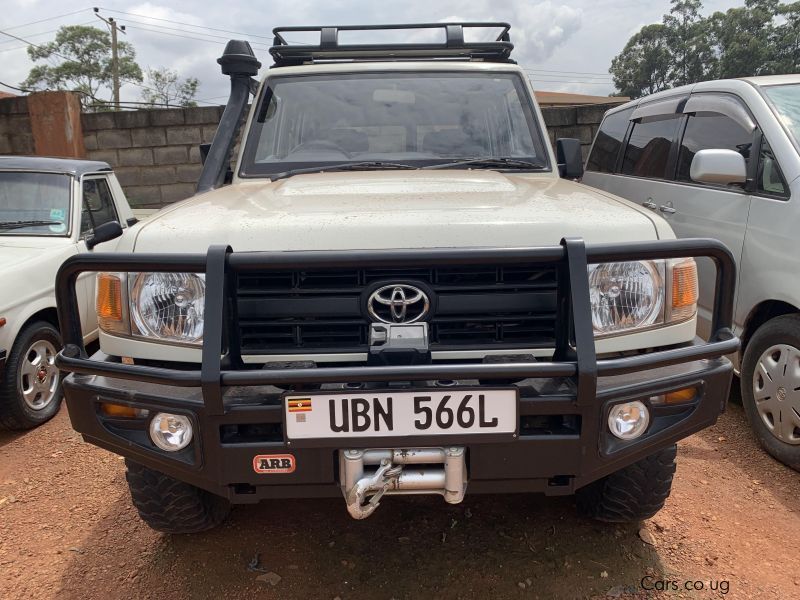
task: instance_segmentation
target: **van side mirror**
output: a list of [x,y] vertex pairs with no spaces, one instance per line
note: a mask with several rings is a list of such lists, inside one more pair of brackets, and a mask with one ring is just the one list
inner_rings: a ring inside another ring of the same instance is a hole
[[580,140],[573,138],[560,138],[556,140],[556,151],[559,174],[562,178],[575,179],[581,178],[584,172]]
[[723,185],[746,183],[747,173],[745,159],[740,153],[729,149],[705,149],[697,152],[693,157],[690,168],[690,176],[693,181],[710,184]]
[[86,239],[86,245],[88,249],[92,249],[97,245],[117,238],[121,236],[123,232],[122,226],[116,221],[110,221],[99,226],[94,230],[93,235]]

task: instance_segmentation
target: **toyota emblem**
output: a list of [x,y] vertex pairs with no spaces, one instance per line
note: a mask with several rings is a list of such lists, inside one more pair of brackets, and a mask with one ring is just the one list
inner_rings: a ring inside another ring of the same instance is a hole
[[367,311],[374,321],[385,323],[415,323],[428,315],[430,308],[430,301],[428,295],[420,289],[414,286],[406,284],[393,284],[383,286],[375,290],[369,297],[367,303]]

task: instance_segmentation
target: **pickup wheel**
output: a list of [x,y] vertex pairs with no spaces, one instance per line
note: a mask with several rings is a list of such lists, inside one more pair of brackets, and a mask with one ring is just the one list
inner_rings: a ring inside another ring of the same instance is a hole
[[800,471],[800,315],[784,315],[771,320],[759,327],[750,340],[743,355],[740,383],[743,406],[750,425],[761,446],[773,457],[794,469]]
[[223,522],[229,514],[230,504],[226,499],[187,483],[178,480],[126,459],[126,476],[133,503],[143,521],[151,528],[164,533],[179,534],[198,533],[215,527]]
[[601,521],[622,523],[635,522],[652,517],[661,509],[670,494],[676,463],[677,446],[675,444],[661,450],[580,489],[575,493],[579,511],[585,515]]
[[62,344],[60,334],[54,326],[44,321],[36,321],[25,326],[18,335],[9,354],[0,386],[0,425],[8,429],[17,430],[31,429],[51,419],[58,412],[62,399],[62,391],[59,371],[55,365],[55,357]]

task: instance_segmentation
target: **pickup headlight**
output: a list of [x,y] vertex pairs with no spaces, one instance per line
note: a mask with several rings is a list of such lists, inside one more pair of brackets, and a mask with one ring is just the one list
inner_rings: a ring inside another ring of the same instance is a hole
[[694,317],[697,305],[697,273],[694,259],[638,261],[592,264],[588,268],[592,322],[595,336],[600,337],[621,334],[676,323]]
[[97,279],[97,307],[100,329],[111,334],[135,337],[168,343],[201,345],[203,336],[205,293],[205,275],[200,273],[100,273]]

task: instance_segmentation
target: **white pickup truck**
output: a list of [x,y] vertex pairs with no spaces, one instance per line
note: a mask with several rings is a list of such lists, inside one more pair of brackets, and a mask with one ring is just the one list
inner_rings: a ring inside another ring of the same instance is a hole
[[[135,220],[122,189],[108,164],[101,162],[59,158],[2,156],[0,160],[0,261],[3,284],[0,288],[0,425],[9,429],[27,429],[45,422],[57,412],[62,398],[59,373],[53,361],[61,345],[54,289],[55,274],[63,262],[70,256],[92,250],[107,251],[114,249],[116,237]],[[95,277],[89,276],[80,279],[77,285],[85,342],[97,338],[97,321],[94,305]]]
[[[221,524],[230,506],[264,499],[343,496],[348,514],[363,520],[391,495],[434,494],[456,504],[468,493],[576,494],[581,511],[607,521],[634,521],[654,515],[668,496],[675,467],[676,441],[714,423],[728,396],[733,367],[724,356],[739,349],[731,328],[735,274],[731,253],[717,240],[675,239],[664,218],[641,206],[574,182],[583,172],[579,141],[559,139],[552,149],[528,79],[512,58],[508,23],[275,28],[274,64],[260,84],[254,78],[261,66],[246,41],[230,41],[218,63],[231,79],[231,93],[198,182],[198,194],[137,225],[121,237],[116,252],[71,257],[57,275],[58,310],[65,343],[55,362],[66,371],[65,396],[73,427],[88,441],[125,456],[131,497],[143,520],[158,531],[193,533]],[[100,351],[90,356],[83,343],[76,286],[81,274],[97,272]],[[696,339],[697,272],[694,257],[710,257],[718,267],[709,343]],[[351,33],[381,39],[384,29],[423,30],[446,41],[362,44],[343,43]],[[493,42],[473,42],[476,28],[498,32]],[[290,44],[301,33],[319,40],[319,44]],[[233,173],[230,155],[241,138]]]

